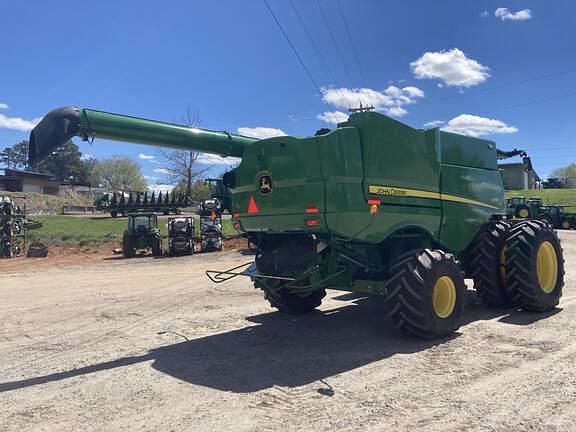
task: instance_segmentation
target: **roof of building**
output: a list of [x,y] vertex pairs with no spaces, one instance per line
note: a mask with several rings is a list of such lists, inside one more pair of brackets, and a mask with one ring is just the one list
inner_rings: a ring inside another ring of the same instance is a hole
[[36,178],[51,181],[56,181],[56,178],[51,174],[47,173],[43,173],[31,171],[10,169],[6,168],[4,171],[4,176],[7,177],[30,178]]

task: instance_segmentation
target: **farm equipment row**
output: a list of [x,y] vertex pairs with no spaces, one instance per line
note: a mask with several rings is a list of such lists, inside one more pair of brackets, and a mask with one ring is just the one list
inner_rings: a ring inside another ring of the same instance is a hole
[[125,216],[129,213],[140,212],[157,212],[166,215],[171,213],[180,214],[182,208],[191,206],[191,199],[185,193],[167,192],[165,193],[159,192],[157,196],[154,191],[150,194],[147,192],[108,192],[95,200],[94,205],[97,211],[108,211],[112,217]]
[[520,196],[506,199],[507,207],[507,219],[536,219],[548,224],[557,229],[576,229],[576,213],[566,211],[567,206],[559,205],[544,205],[542,199],[538,197],[527,198]]
[[[128,215],[128,226],[123,235],[123,253],[126,258],[134,257],[139,252],[151,252],[154,257],[163,255],[162,242],[163,238],[158,227],[158,219],[156,213],[137,213]],[[200,252],[206,252],[223,251],[222,217],[219,200],[213,199],[203,201],[200,206]],[[194,219],[190,217],[170,217],[167,224],[168,236],[168,251],[169,256],[184,255],[192,255],[195,251],[194,245],[195,235]]]

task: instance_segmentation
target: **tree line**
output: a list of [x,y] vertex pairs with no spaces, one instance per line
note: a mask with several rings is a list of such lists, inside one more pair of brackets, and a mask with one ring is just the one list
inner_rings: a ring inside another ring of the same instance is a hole
[[[112,191],[137,191],[142,192],[148,189],[148,184],[143,174],[139,163],[127,157],[115,156],[99,160],[93,157],[84,157],[78,146],[69,140],[37,165],[35,171],[51,174],[62,184],[79,184],[105,188]],[[175,185],[174,190],[178,193],[188,193],[194,202],[210,197],[209,187],[199,178],[207,171],[206,166],[200,169],[194,163],[198,157],[197,153],[182,151],[162,151],[159,156],[164,160],[167,169],[169,182]],[[20,170],[25,170],[29,169],[27,162],[29,141],[24,140],[14,145],[6,148],[0,153],[0,163],[4,168]]]

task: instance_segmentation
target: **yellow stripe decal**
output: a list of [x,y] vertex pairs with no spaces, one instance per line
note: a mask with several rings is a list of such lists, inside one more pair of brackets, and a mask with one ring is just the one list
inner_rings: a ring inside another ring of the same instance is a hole
[[499,207],[479,201],[474,200],[458,196],[428,191],[413,189],[400,188],[389,186],[369,185],[369,193],[382,196],[419,198],[423,198],[441,200],[461,203],[468,204],[490,208],[498,210]]

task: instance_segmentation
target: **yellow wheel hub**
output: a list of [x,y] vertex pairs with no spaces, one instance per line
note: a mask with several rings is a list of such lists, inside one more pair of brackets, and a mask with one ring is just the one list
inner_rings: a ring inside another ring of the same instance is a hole
[[433,307],[436,314],[441,318],[446,318],[450,316],[455,308],[456,300],[456,288],[452,279],[448,276],[441,276],[436,282],[433,291]]
[[537,276],[540,287],[545,293],[551,293],[555,288],[557,281],[558,266],[556,252],[551,242],[545,241],[539,247],[537,255]]
[[522,218],[526,218],[530,215],[529,214],[528,210],[524,209],[521,209],[519,212],[519,216]]
[[569,229],[570,227],[570,223],[568,221],[564,221],[562,224],[563,229]]

